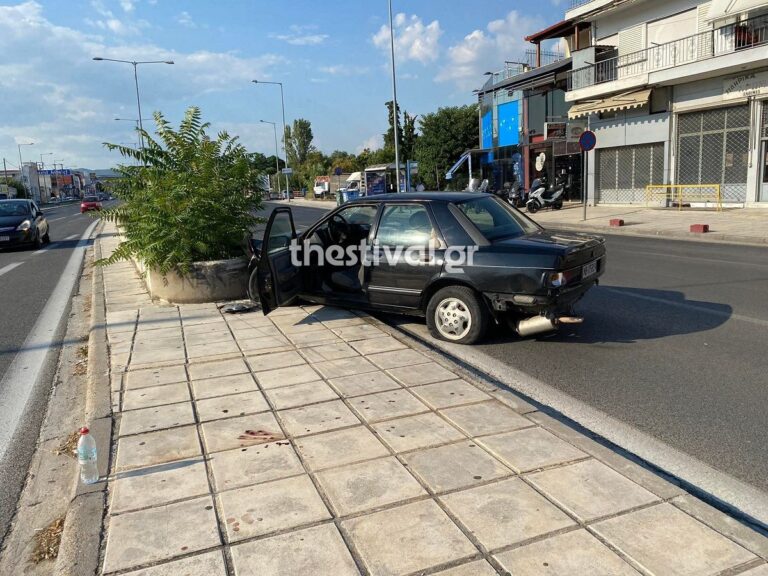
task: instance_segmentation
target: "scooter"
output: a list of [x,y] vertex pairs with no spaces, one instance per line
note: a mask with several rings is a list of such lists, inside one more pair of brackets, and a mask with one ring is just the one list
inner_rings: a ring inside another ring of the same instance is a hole
[[535,213],[540,209],[548,206],[556,210],[561,209],[563,205],[564,183],[557,181],[554,187],[548,188],[545,176],[534,180],[529,194],[529,198],[526,204],[527,211],[531,213]]
[[518,181],[515,181],[509,194],[508,200],[511,205],[517,208],[521,208],[526,205],[528,199],[528,195],[524,189],[520,185]]

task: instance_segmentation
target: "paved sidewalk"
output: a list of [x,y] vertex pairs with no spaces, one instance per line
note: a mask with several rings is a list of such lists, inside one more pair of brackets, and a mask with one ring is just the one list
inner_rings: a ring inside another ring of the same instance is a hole
[[[510,392],[472,380],[459,369],[365,318],[343,310],[314,306],[279,309],[266,318],[259,312],[225,315],[214,305],[153,306],[131,264],[120,264],[104,270],[114,412],[117,419],[116,448],[109,484],[103,574],[225,576],[310,575],[314,576],[435,574],[458,576],[501,574],[723,574],[767,575],[768,540],[655,475],[553,419]],[[117,245],[109,229],[99,240],[105,256]]]
[[[589,232],[649,236],[667,236],[679,239],[768,245],[768,208],[724,209],[721,213],[714,210],[685,209],[681,211],[673,209],[646,208],[641,206],[619,206],[601,205],[588,207],[587,220],[583,220],[583,208],[581,204],[571,204],[558,211],[548,209],[529,216],[545,227]],[[295,206],[309,207],[330,210],[336,206],[334,202],[294,199],[289,202]],[[710,232],[704,234],[690,233],[690,224],[703,224],[710,225]],[[616,218],[625,220],[624,227],[611,227],[609,221]],[[280,203],[288,204],[285,200]]]

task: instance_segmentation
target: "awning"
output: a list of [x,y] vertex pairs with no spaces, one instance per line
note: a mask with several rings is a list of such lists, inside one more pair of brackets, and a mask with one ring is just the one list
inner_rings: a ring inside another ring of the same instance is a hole
[[589,115],[589,114],[629,109],[642,107],[647,104],[651,93],[651,88],[617,95],[605,99],[595,100],[585,102],[571,106],[568,112],[568,117],[571,119]]
[[764,0],[712,0],[707,15],[707,20],[712,21],[726,18],[758,8],[768,6],[768,1]]

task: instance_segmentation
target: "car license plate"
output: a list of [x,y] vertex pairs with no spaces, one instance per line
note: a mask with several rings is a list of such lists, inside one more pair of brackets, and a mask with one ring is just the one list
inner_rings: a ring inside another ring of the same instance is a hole
[[588,263],[582,267],[582,278],[584,279],[596,274],[597,272],[598,261],[596,259],[595,261]]
[[9,241],[10,239],[10,237],[8,236],[0,236],[0,241]]

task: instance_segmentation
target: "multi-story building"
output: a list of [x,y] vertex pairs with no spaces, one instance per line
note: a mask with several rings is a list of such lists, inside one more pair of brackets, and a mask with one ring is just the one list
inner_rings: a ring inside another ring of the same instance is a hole
[[565,98],[569,105],[569,119],[585,119],[597,137],[597,147],[589,154],[588,199],[600,203],[640,203],[648,200],[647,185],[675,185],[659,190],[671,201],[682,191],[690,201],[712,199],[718,189],[724,203],[768,207],[768,2],[764,0],[665,0],[574,0],[561,25],[572,59]]

